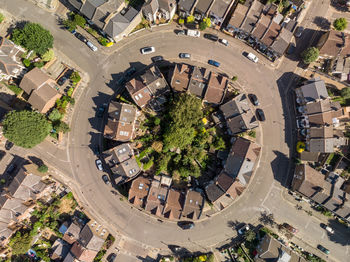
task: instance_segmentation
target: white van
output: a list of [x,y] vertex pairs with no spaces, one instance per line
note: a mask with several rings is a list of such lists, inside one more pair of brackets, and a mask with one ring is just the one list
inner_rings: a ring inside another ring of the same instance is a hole
[[94,52],[98,50],[98,48],[89,41],[86,43],[89,48],[93,51],[94,51]]
[[326,225],[326,229],[325,227],[326,231],[328,231],[330,233],[334,234],[334,231],[331,227],[327,226]]
[[253,53],[249,53],[247,56],[248,59],[256,63],[258,62],[258,57],[256,57]]

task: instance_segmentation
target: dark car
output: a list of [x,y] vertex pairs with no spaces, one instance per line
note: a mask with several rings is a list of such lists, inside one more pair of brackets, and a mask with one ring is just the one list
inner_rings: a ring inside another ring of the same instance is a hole
[[75,35],[79,40],[85,43],[88,41],[83,35],[77,32]]
[[218,36],[211,34],[204,34],[204,38],[206,38],[215,42],[219,40]]
[[0,150],[0,162],[2,159],[6,154],[6,152],[2,150]]
[[219,67],[220,65],[220,63],[214,60],[208,60],[208,64],[212,65],[216,67]]
[[123,75],[122,77],[120,77],[116,84],[117,85],[122,85],[126,83],[126,79]]
[[156,57],[152,57],[151,59],[154,63],[157,62],[163,61],[165,59],[161,56],[154,56]]
[[62,86],[68,79],[66,76],[63,76],[60,78],[59,79],[57,82],[58,85]]
[[195,226],[193,222],[189,221],[180,221],[177,223],[179,227],[180,227],[184,230],[191,229]]
[[248,96],[251,101],[253,105],[258,106],[260,104],[256,95],[254,94],[249,94]]
[[5,144],[5,149],[8,150],[9,150],[13,147],[14,143],[8,140],[7,140]]
[[105,184],[107,185],[111,184],[110,183],[109,179],[107,175],[103,175],[102,178]]
[[6,173],[11,174],[13,171],[14,173],[14,171],[16,168],[17,167],[16,164],[10,164],[7,169],[6,172]]
[[111,253],[107,258],[107,260],[108,262],[112,262],[116,261],[116,259],[117,255],[115,253]]
[[100,106],[97,110],[97,117],[102,118],[104,114],[106,108],[104,106]]
[[258,108],[257,110],[256,108],[256,114],[257,118],[261,121],[265,121],[266,117],[265,119],[265,115],[263,111],[263,110]]
[[304,30],[304,27],[300,26],[299,26],[294,35],[296,35],[294,36],[298,38],[301,37],[302,34]]
[[291,43],[287,51],[287,54],[290,55],[294,53],[296,48],[294,44],[292,43]]
[[136,68],[135,67],[131,67],[125,71],[125,75],[126,77],[130,77],[136,72]]
[[100,150],[98,145],[97,145],[93,147],[93,151],[95,155],[99,155],[100,154]]
[[330,254],[330,251],[326,248],[319,244],[317,247],[318,249],[322,251],[322,252],[326,254]]
[[186,32],[184,30],[180,30],[175,33],[178,35],[186,35]]

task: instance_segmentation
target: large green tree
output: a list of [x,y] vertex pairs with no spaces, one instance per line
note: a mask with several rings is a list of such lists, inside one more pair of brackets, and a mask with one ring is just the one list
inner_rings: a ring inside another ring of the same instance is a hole
[[347,20],[344,18],[339,18],[335,20],[334,20],[333,24],[334,28],[338,31],[344,31],[342,30],[346,29],[347,25]]
[[31,148],[40,143],[44,140],[49,133],[51,129],[51,125],[42,114],[32,111],[26,111],[12,111],[8,113],[3,121],[3,126],[4,136],[18,146],[26,148]]
[[12,251],[12,255],[21,255],[26,253],[30,247],[32,236],[27,232],[21,233],[20,231],[16,231],[18,232],[10,239],[9,246],[10,246]]
[[12,35],[12,39],[15,43],[24,47],[28,50],[32,50],[41,55],[45,53],[51,48],[53,47],[53,37],[49,31],[43,28],[40,24],[34,23],[27,23],[22,30],[17,28],[13,31]]
[[305,64],[309,64],[317,60],[319,56],[319,50],[315,47],[309,47],[301,53],[301,57],[303,61]]

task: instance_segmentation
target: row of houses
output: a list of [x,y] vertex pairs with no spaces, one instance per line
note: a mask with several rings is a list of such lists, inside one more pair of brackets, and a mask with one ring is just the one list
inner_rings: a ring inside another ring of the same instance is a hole
[[296,191],[303,196],[320,205],[327,209],[337,216],[345,220],[350,221],[350,205],[349,201],[350,193],[350,184],[337,174],[332,172],[326,175],[326,176],[306,164],[296,166],[296,167],[292,183],[292,189]]
[[338,101],[332,101],[328,94],[324,81],[318,78],[314,78],[305,82],[302,86],[295,89],[297,106],[297,112],[301,115],[297,120],[297,125],[299,129],[300,136],[305,142],[305,152],[301,153],[301,160],[317,161],[318,157],[320,153],[332,153],[336,148],[340,148],[348,144],[347,138],[345,137],[341,128],[342,119],[344,116],[342,107]]

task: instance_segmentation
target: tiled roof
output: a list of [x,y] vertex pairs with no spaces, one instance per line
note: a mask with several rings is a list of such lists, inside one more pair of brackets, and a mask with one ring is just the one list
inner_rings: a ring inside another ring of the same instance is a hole
[[282,27],[274,22],[272,22],[262,38],[261,39],[262,43],[263,43],[267,46],[271,46],[274,41],[276,38],[278,34],[280,29]]
[[324,175],[309,166],[310,165],[303,164],[299,165],[297,165],[295,169],[292,185],[293,190],[296,190],[302,194],[308,197],[312,197],[316,192],[320,192],[324,186]]
[[229,25],[233,26],[237,28],[241,28],[240,27],[248,11],[248,7],[239,3],[238,4],[229,22]]
[[220,74],[217,74],[213,72],[211,72],[208,84],[207,90],[205,94],[204,99],[210,103],[219,104],[221,103],[224,97],[227,86],[228,81],[227,77],[224,76]]
[[188,86],[188,84],[191,78],[193,67],[193,66],[181,63],[176,63],[174,69],[171,81],[171,87],[177,91],[186,91]]
[[246,95],[245,94],[241,94],[239,95],[230,101],[220,106],[220,110],[221,110],[225,118],[228,119],[230,118],[246,112],[249,111],[250,111],[249,102]]
[[143,208],[146,202],[147,197],[151,183],[151,179],[141,176],[140,176],[135,179],[132,182],[131,186],[129,190],[128,198],[129,202],[136,206],[142,207]]
[[184,203],[185,199],[185,195],[184,192],[173,189],[169,189],[168,194],[163,213],[164,216],[171,219],[179,219],[181,216],[182,210]]
[[199,219],[199,218],[201,214],[204,202],[204,199],[200,192],[199,192],[192,190],[187,190],[185,202],[182,214],[183,217],[189,218],[194,220]]

